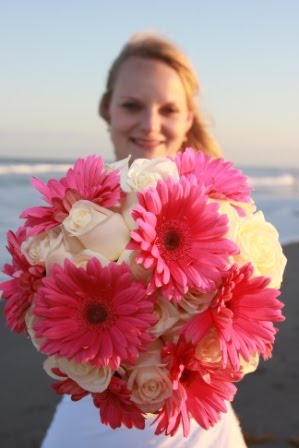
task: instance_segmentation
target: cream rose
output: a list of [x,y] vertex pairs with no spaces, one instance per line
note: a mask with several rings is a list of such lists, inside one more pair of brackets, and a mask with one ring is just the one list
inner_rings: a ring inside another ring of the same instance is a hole
[[277,231],[274,226],[265,220],[263,213],[260,211],[255,214],[247,217],[240,221],[239,229],[236,242],[240,249],[240,254],[233,257],[239,265],[243,265],[248,262],[253,263],[255,275],[261,275],[272,278],[269,287],[279,288],[281,284],[286,263],[286,258],[283,253],[279,240],[279,236]]
[[155,303],[153,312],[158,319],[157,323],[150,329],[150,332],[157,337],[161,336],[164,332],[170,329],[180,319],[180,315],[176,306],[172,303],[163,297],[159,297]]
[[28,334],[33,345],[40,352],[40,348],[44,341],[44,338],[38,338],[35,336],[35,332],[33,328],[33,326],[38,320],[38,318],[32,313],[34,305],[31,305],[31,306],[27,311],[24,318]]
[[225,237],[235,242],[238,233],[239,225],[243,218],[238,213],[237,209],[241,209],[243,214],[242,216],[248,215],[252,215],[256,210],[255,202],[251,201],[247,203],[228,200],[219,200],[215,201],[214,199],[209,199],[209,202],[216,202],[219,206],[218,213],[227,215],[228,221],[228,230]]
[[129,265],[131,273],[136,280],[142,280],[149,281],[151,274],[151,270],[147,269],[146,269],[141,265],[136,263],[136,256],[137,252],[135,251],[128,250],[124,250],[120,256],[117,262],[117,264],[121,264],[123,262],[127,263]]
[[127,173],[123,170],[121,173],[121,187],[125,192],[140,191],[150,186],[155,186],[159,180],[164,180],[170,176],[179,181],[179,174],[175,162],[169,159],[161,158],[157,158],[155,159],[136,159],[132,164]]
[[249,202],[242,202],[230,200],[230,204],[235,207],[233,208],[241,209],[242,215],[243,216],[247,215],[251,215],[256,212],[256,207],[255,203],[251,198]]
[[165,399],[169,398],[172,394],[172,385],[168,371],[161,362],[160,352],[162,345],[160,341],[156,340],[152,345],[152,349],[150,349],[150,353],[140,355],[136,365],[132,368],[128,370],[128,379],[127,383],[128,387],[132,392],[131,396],[131,400],[137,404],[143,412],[155,412],[163,406]]
[[186,323],[186,320],[181,319],[181,312],[180,314],[180,319],[169,329],[164,332],[160,337],[163,342],[171,342],[175,344],[177,344],[179,337],[181,333],[181,330]]
[[231,206],[229,202],[227,201],[221,200],[223,201],[216,201],[219,205],[218,213],[220,214],[224,214],[227,216],[228,220],[228,229],[226,235],[225,233],[225,238],[229,239],[235,242],[236,240],[239,224],[240,217],[239,216],[235,208]]
[[21,251],[31,265],[40,264],[44,264],[49,256],[49,254],[55,250],[61,243],[63,236],[61,226],[59,226],[48,231],[43,232],[35,236],[27,238],[21,245]]
[[78,363],[72,360],[71,361],[64,358],[56,358],[54,355],[45,360],[44,364],[44,368],[48,375],[56,379],[63,379],[52,372],[52,368],[58,368],[81,387],[85,390],[93,393],[102,392],[107,389],[114,372],[109,366],[104,366],[100,368],[95,367],[88,363]]
[[219,338],[217,332],[215,328],[211,328],[201,340],[196,347],[196,357],[205,363],[214,363],[219,364],[222,360],[222,356]]
[[129,230],[122,217],[119,213],[115,213],[107,209],[97,205],[89,201],[81,200],[74,204],[67,218],[63,221],[63,225],[68,234],[77,237],[86,249],[90,249],[99,253],[109,260],[117,260],[121,253],[125,248],[130,239],[130,235]]
[[253,372],[257,369],[259,362],[259,356],[257,352],[254,353],[250,355],[250,359],[249,361],[245,361],[245,360],[241,355],[239,356],[242,373],[245,375]]
[[205,311],[209,306],[211,302],[217,291],[213,291],[209,293],[201,293],[194,291],[190,290],[186,295],[184,295],[178,304],[180,311],[181,318],[185,320],[189,320],[192,315]]

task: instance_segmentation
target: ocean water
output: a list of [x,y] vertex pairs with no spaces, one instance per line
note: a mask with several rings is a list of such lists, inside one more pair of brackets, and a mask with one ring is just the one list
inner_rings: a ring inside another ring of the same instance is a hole
[[[7,160],[0,160],[0,267],[10,259],[6,249],[6,233],[8,229],[16,230],[23,223],[18,217],[25,208],[43,203],[39,194],[30,184],[31,177],[36,176],[46,180],[52,177],[59,178],[63,176],[71,162],[26,160]],[[266,219],[276,227],[280,235],[280,240],[283,244],[299,240],[299,168],[253,167],[239,166],[249,178],[254,190],[252,196],[256,203],[258,209],[263,211]],[[0,281],[5,279],[4,275],[0,274]]]

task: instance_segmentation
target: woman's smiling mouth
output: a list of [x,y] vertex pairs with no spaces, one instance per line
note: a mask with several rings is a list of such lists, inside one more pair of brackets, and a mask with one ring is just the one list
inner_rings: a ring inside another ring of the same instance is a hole
[[150,149],[148,150],[154,149],[162,144],[163,144],[166,142],[161,140],[155,139],[151,139],[137,138],[131,137],[130,140],[132,142],[136,145],[145,149]]

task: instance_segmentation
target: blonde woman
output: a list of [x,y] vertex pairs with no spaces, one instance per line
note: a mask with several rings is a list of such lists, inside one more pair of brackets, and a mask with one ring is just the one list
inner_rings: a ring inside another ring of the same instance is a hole
[[[131,159],[164,157],[168,155],[173,156],[188,146],[201,150],[216,157],[220,155],[219,148],[207,130],[206,125],[199,111],[197,100],[199,89],[197,78],[188,59],[177,47],[167,40],[156,35],[140,33],[134,36],[124,47],[112,65],[108,75],[106,90],[101,99],[99,110],[100,116],[108,123],[117,161],[131,154]],[[205,431],[193,420],[189,437],[185,439],[180,431],[173,437],[154,435],[154,427],[150,426],[150,417],[145,431],[122,428],[114,430],[100,423],[98,411],[88,397],[74,403],[68,397],[64,397],[58,407],[43,444],[43,448],[61,448],[65,446],[95,448],[106,445],[110,448],[134,446],[134,448],[163,447],[179,448],[188,447],[242,448],[246,447],[237,419],[229,403],[228,411],[214,427]]]

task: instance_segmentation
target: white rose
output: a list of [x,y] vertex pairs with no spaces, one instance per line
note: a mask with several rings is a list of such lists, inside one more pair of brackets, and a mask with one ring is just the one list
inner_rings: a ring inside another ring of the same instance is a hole
[[78,363],[72,360],[71,361],[64,358],[57,358],[53,356],[46,359],[44,363],[44,368],[48,374],[50,376],[56,379],[63,379],[52,372],[52,368],[58,368],[81,387],[88,392],[99,393],[106,390],[111,380],[114,371],[108,366],[104,366],[100,368],[95,367],[87,363]]
[[137,265],[136,258],[137,252],[135,251],[128,250],[124,250],[120,256],[117,262],[117,264],[121,264],[123,262],[127,263],[134,278],[138,280],[142,280],[149,281],[151,274],[151,270],[147,269],[145,269],[142,265],[138,264]]
[[164,180],[170,176],[179,181],[179,174],[175,162],[169,159],[163,158],[157,158],[155,159],[136,159],[132,164],[127,173],[124,171],[121,172],[121,187],[125,192],[140,191],[150,186],[155,186],[159,180]]
[[93,258],[97,258],[100,262],[102,266],[106,266],[108,265],[110,261],[108,260],[100,254],[91,250],[87,249],[86,249],[77,254],[72,256],[71,259],[72,263],[78,267],[82,267],[85,268],[87,264],[88,261]]
[[69,213],[69,216],[63,221],[63,225],[68,234],[77,237],[86,249],[90,249],[99,253],[109,260],[117,260],[119,256],[126,246],[130,239],[130,235],[129,230],[122,217],[119,213],[115,213],[107,209],[97,205],[89,201],[81,200],[75,203]]
[[133,230],[137,228],[137,226],[136,221],[132,218],[131,213],[132,211],[138,203],[137,194],[136,192],[129,192],[123,200],[121,206],[120,212],[129,230]]
[[85,249],[84,246],[79,239],[75,236],[68,233],[63,226],[63,240],[66,250],[70,252],[71,254],[75,254],[79,253]]
[[131,155],[127,156],[129,157],[113,162],[107,163],[105,163],[105,169],[109,171],[120,170],[120,172],[124,172],[125,174],[128,172],[129,166],[129,160],[130,162]]
[[44,264],[48,258],[49,254],[59,246],[62,240],[63,236],[60,225],[56,227],[41,233],[35,236],[27,238],[21,245],[21,251],[31,265],[40,264]]
[[153,312],[158,319],[157,323],[149,331],[157,337],[161,336],[164,332],[168,330],[179,320],[180,316],[178,310],[174,304],[162,297],[159,297],[157,301],[155,302]]
[[272,278],[269,287],[279,288],[281,284],[286,263],[286,258],[283,253],[279,240],[279,236],[277,231],[274,226],[265,220],[263,213],[260,211],[255,214],[247,217],[240,221],[240,224],[236,242],[240,249],[240,254],[233,256],[239,265],[243,265],[249,261],[253,264],[255,275],[261,275]]
[[76,254],[82,253],[85,249],[83,245],[77,237],[68,234],[62,225],[62,230],[63,238],[59,246],[50,253],[46,261],[46,271],[48,276],[54,264],[58,264],[63,267],[65,259],[69,259],[73,261]]
[[169,398],[172,394],[172,385],[168,371],[161,361],[160,353],[162,345],[160,341],[155,341],[154,345],[152,345],[153,349],[148,353],[140,355],[135,366],[128,370],[128,379],[127,383],[128,387],[132,392],[131,396],[131,400],[137,404],[143,412],[155,412],[163,406],[165,399]]
[[58,247],[49,254],[46,260],[45,266],[46,268],[46,273],[48,276],[52,269],[54,264],[58,264],[63,267],[65,259],[71,259],[72,255],[67,249],[64,243],[64,241],[62,241]]

